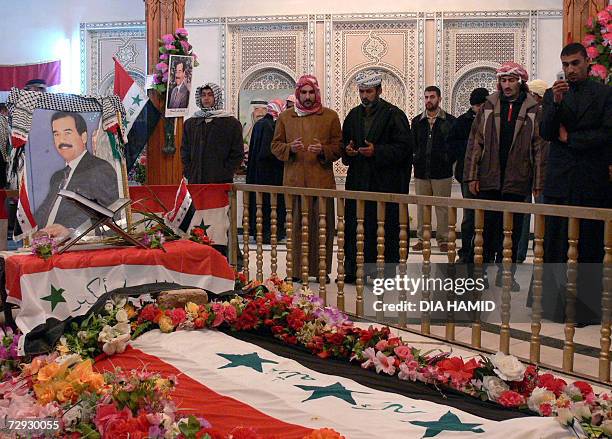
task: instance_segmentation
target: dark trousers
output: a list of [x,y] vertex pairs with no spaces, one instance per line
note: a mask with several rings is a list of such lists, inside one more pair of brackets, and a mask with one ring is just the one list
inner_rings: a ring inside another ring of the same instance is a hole
[[[483,257],[484,263],[501,263],[503,258],[503,212],[489,211],[485,211],[483,237],[484,241],[483,248]],[[518,246],[520,240],[523,222],[523,215],[514,213],[513,218],[512,243],[512,263],[516,263],[517,258]],[[505,194],[498,191],[481,191],[479,194],[479,199],[515,202],[524,202],[525,198],[524,196],[512,194]],[[515,268],[513,265],[513,273]]]
[[[464,209],[461,226],[461,232],[462,246],[458,253],[461,262],[466,263],[473,263],[473,251],[474,221],[475,215],[473,209]],[[464,199],[476,199],[477,197],[470,192],[468,187],[468,183],[462,183],[461,186],[462,195]]]

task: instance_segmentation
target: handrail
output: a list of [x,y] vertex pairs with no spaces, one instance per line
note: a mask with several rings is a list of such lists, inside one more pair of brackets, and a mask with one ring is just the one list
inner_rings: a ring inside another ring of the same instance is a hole
[[340,198],[370,201],[391,202],[396,203],[476,209],[501,212],[510,211],[514,213],[520,213],[604,221],[612,221],[612,209],[598,208],[589,208],[573,206],[486,200],[443,197],[403,194],[385,193],[324,189],[302,188],[296,187],[274,186],[234,183],[233,187],[235,191],[254,192],[261,192],[281,194],[313,196],[317,197]]

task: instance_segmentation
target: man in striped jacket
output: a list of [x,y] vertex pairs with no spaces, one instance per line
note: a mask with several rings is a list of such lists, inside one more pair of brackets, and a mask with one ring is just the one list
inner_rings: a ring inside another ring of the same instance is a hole
[[[497,71],[498,83],[498,91],[489,96],[478,113],[472,127],[468,143],[464,168],[464,182],[468,183],[470,191],[480,199],[519,202],[524,202],[526,196],[532,192],[537,197],[543,188],[544,180],[544,142],[539,134],[540,107],[535,99],[529,94],[527,85],[528,75],[523,67],[513,62],[507,62]],[[483,250],[485,263],[502,262],[503,223],[503,212],[486,211],[483,235],[484,241]],[[512,262],[516,262],[517,249],[521,234],[523,215],[514,213],[513,218],[512,247]],[[521,288],[514,279],[511,290],[517,291]],[[496,285],[501,286],[501,270],[498,270]]]

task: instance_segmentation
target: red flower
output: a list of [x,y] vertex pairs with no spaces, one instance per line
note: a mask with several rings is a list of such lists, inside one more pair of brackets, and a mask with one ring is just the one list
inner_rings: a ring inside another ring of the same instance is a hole
[[524,403],[524,397],[518,393],[510,390],[507,390],[501,394],[497,402],[505,407],[518,407]]
[[279,334],[283,332],[285,328],[281,325],[276,325],[272,326],[271,330],[273,334]]
[[543,416],[547,417],[552,416],[552,408],[551,404],[547,403],[543,403],[545,404],[541,404],[539,410],[542,416]]
[[469,362],[464,363],[463,359],[459,357],[453,357],[442,360],[437,364],[439,371],[448,374],[453,384],[460,385],[467,383],[474,375],[474,370],[478,368],[479,366],[478,362],[473,358],[468,361]]
[[297,339],[295,336],[288,334],[284,334],[280,337],[282,337],[283,341],[289,344],[293,344],[293,345],[297,344]]
[[230,431],[229,437],[233,439],[258,439],[259,437],[255,429],[251,428],[243,427],[237,427]]
[[559,378],[555,378],[552,374],[548,373],[540,376],[538,382],[538,387],[543,387],[552,392],[558,397],[560,396],[564,389],[566,385],[565,381]]
[[147,321],[154,322],[155,318],[158,313],[159,309],[155,304],[147,304],[141,311],[139,315],[138,320],[140,322]]
[[175,327],[182,323],[186,320],[186,311],[182,308],[175,308],[172,310],[168,310],[166,311],[166,315],[170,317],[172,320],[172,322]]
[[205,324],[205,320],[203,318],[199,317],[194,320],[194,326],[196,329],[200,329],[204,328]]
[[292,330],[299,331],[303,327],[306,316],[303,310],[299,308],[294,308],[287,317],[287,323]]
[[344,342],[344,335],[340,333],[336,332],[337,333],[326,333],[324,336],[326,341],[334,345],[339,346]]
[[596,48],[598,47],[590,46],[586,48],[588,58],[592,60],[598,57],[600,54],[599,50]]
[[583,397],[585,399],[588,394],[593,393],[593,389],[590,384],[587,383],[583,381],[576,381],[572,384],[580,390]]

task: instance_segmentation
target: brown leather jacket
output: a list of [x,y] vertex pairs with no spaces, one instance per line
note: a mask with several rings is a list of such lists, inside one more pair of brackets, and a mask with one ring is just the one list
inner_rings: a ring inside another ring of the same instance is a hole
[[468,142],[464,167],[464,182],[480,181],[480,190],[500,190],[505,193],[527,196],[534,190],[542,191],[544,185],[546,150],[546,142],[539,136],[539,124],[541,117],[541,108],[533,97],[528,94],[521,107],[516,123],[513,140],[508,157],[503,187],[501,187],[500,154],[499,148],[500,128],[500,112],[501,108],[499,92],[489,96],[474,120]]

